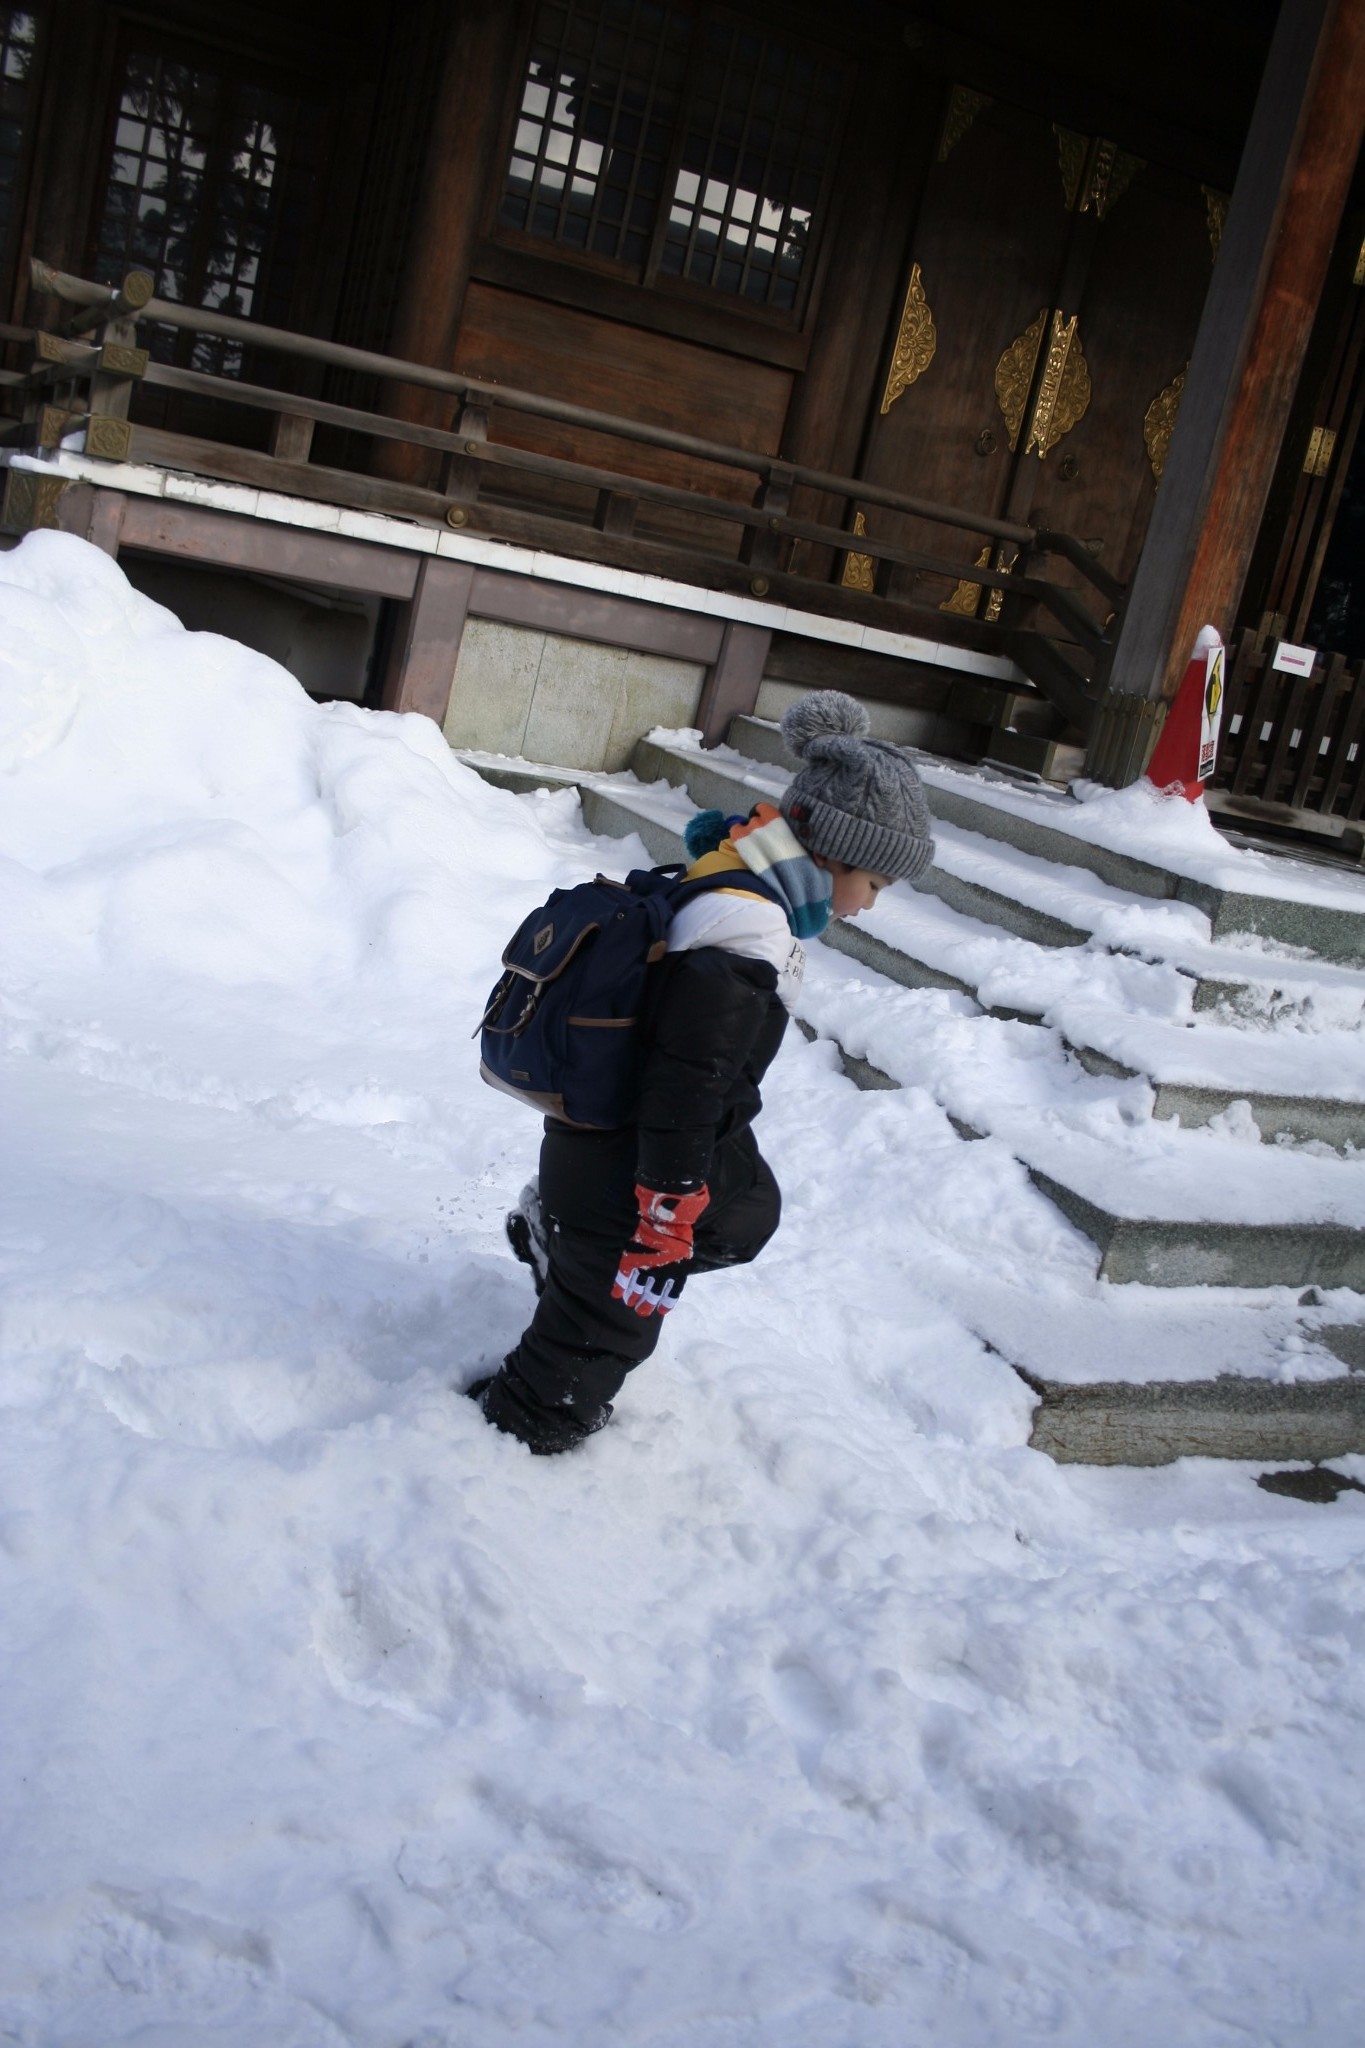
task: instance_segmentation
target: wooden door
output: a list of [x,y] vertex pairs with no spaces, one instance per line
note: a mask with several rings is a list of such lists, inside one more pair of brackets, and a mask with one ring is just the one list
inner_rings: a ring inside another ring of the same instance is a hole
[[[862,473],[875,484],[995,517],[1004,517],[1014,464],[993,381],[998,363],[1051,304],[1066,245],[1067,218],[1057,201],[1057,149],[1049,124],[1025,112],[955,88],[916,224],[898,331],[893,340]],[[953,538],[943,527],[878,510],[867,513],[868,531],[906,547],[939,554],[956,549],[966,567],[974,558],[981,536]],[[953,583],[935,585],[904,570],[893,581],[892,594],[907,599],[947,598]]]
[[[1210,273],[1220,203],[1196,184],[1145,164],[1104,138],[1063,130],[1041,116],[955,87],[911,242],[904,314],[893,343],[863,473],[877,483],[997,518],[1056,527],[1083,541],[1111,573],[1127,581],[1143,540]],[[896,594],[964,616],[995,617],[1001,606],[968,573],[992,559],[988,539],[870,510],[865,530],[939,557],[954,549],[961,565],[957,580],[903,571]],[[1081,580],[1055,561],[1048,572],[1063,582]],[[1007,546],[993,565],[1008,568],[1015,552]]]

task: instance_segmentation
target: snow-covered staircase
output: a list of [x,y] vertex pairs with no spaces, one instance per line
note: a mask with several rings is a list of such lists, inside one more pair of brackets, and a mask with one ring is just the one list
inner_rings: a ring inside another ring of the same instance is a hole
[[[1045,1341],[1025,1356],[1015,1328],[1000,1347],[1041,1393],[1034,1441],[1057,1456],[1140,1463],[1196,1450],[1243,1456],[1322,1457],[1365,1447],[1365,1236],[1365,1059],[1365,883],[1300,863],[1227,854],[1226,869],[1087,837],[1084,807],[1057,793],[917,755],[935,817],[936,860],[920,886],[889,889],[869,917],[832,926],[813,953],[801,1010],[804,1030],[831,1039],[858,1085],[927,1087],[963,1135],[1002,1144],[1094,1247],[1100,1280],[1140,1286],[1151,1327],[1152,1377],[1127,1359],[1118,1378],[1100,1378],[1111,1348],[1096,1326],[1091,1370],[1054,1377]],[[697,806],[739,811],[777,797],[792,771],[776,725],[739,718],[725,747],[704,752],[693,735],[654,735],[636,746],[632,775],[600,775],[465,755],[488,778],[522,790],[558,782],[579,789],[586,825],[603,834],[637,833],[656,860],[681,858],[681,830]],[[909,990],[951,990],[957,1013],[996,1020],[991,1056],[975,1079],[970,1062],[945,1057]],[[1258,1361],[1240,1377],[1237,1344],[1209,1344],[1209,1380],[1161,1377],[1162,1335],[1217,1316],[1223,1333],[1242,1325]],[[1284,1328],[1273,1318],[1279,1364],[1266,1365],[1266,1306],[1272,1299]]]

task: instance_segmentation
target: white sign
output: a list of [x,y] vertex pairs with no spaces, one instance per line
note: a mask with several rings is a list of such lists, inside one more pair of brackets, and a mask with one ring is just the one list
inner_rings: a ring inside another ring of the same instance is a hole
[[1196,780],[1202,783],[1211,777],[1215,769],[1224,695],[1224,666],[1225,650],[1220,644],[1207,649],[1205,680],[1201,713],[1200,746]]
[[1287,643],[1280,643],[1272,660],[1272,669],[1300,676],[1311,675],[1317,652],[1315,648]]

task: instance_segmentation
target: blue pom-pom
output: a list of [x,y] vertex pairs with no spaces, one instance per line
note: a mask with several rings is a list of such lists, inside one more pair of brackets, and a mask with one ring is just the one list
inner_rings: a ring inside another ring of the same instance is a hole
[[690,862],[716,850],[727,836],[729,829],[729,820],[720,809],[709,809],[698,812],[690,819],[684,831],[684,844]]

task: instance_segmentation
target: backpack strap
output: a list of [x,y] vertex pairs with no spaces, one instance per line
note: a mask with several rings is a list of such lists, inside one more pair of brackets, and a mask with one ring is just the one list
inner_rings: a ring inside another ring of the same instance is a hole
[[749,870],[726,869],[691,881],[681,880],[673,894],[672,907],[675,915],[685,904],[704,894],[725,891],[761,897],[775,905],[786,916],[786,904],[777,889]]

